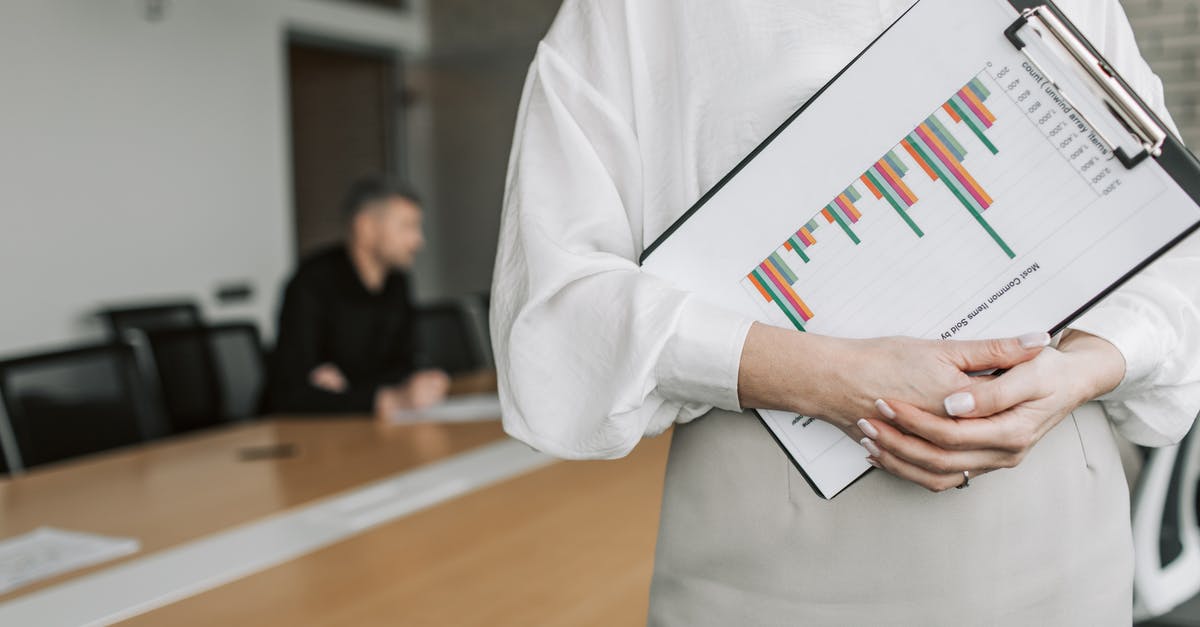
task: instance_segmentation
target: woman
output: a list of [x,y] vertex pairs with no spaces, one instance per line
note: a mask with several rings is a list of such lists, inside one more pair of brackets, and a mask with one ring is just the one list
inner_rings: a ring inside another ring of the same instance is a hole
[[[650,623],[658,625],[825,624],[866,625],[1129,625],[1132,570],[1128,494],[1109,423],[1137,442],[1156,446],[1181,439],[1200,406],[1199,245],[1190,240],[1089,313],[1050,350],[1043,334],[990,342],[930,342],[896,338],[854,342],[768,327],[705,305],[638,269],[636,260],[644,247],[911,4],[911,0],[724,0],[568,0],[538,51],[525,89],[512,157],[495,278],[492,320],[507,432],[548,453],[569,458],[612,458],[627,454],[640,440],[677,424],[671,444],[651,598]],[[752,407],[784,409],[821,417],[856,437],[883,472],[871,473],[831,502],[817,498],[761,425],[741,410]],[[1161,85],[1142,61],[1117,0],[1065,0],[1059,4],[1165,119]],[[990,367],[1012,368],[1000,378],[972,382],[964,373]],[[945,414],[988,419],[951,421]]]

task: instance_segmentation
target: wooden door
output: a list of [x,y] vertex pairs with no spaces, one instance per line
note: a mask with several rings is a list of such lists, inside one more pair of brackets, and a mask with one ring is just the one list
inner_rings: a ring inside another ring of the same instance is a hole
[[386,173],[397,173],[400,111],[398,62],[392,54],[339,48],[334,46],[293,39],[288,48],[291,125],[292,175],[296,251],[300,257],[345,237],[340,204],[349,186],[361,177]]

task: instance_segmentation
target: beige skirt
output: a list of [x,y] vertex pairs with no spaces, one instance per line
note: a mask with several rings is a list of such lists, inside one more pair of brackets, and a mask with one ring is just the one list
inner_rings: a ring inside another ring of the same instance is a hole
[[1048,626],[1127,626],[1131,624],[1132,560],[1128,489],[1112,432],[1101,406],[1090,402],[1049,433],[1016,469],[993,472],[972,480],[969,488],[937,494],[875,470],[831,501],[818,497],[753,415],[716,411],[675,430],[668,463],[648,622],[655,626],[749,625]]

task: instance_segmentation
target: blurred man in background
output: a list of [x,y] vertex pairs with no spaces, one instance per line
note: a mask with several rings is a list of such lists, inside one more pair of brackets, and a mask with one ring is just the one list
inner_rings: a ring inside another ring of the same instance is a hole
[[416,370],[414,320],[407,272],[424,243],[422,231],[422,210],[417,195],[403,183],[389,178],[371,178],[354,184],[343,207],[349,235],[347,241],[306,257],[286,287],[279,322],[276,348],[272,356],[267,396],[273,412],[308,413],[372,413],[383,419],[398,409],[427,407],[443,400],[449,384],[448,376],[439,370]]

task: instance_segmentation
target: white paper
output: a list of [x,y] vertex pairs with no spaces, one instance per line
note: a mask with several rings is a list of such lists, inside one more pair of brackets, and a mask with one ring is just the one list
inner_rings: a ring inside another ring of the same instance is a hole
[[141,546],[136,539],[109,537],[44,527],[0,542],[0,594],[33,582],[137,552]]
[[476,394],[450,397],[438,405],[423,410],[401,410],[392,415],[391,422],[398,423],[432,422],[443,423],[478,422],[499,420],[501,415],[501,406],[497,394]]
[[[839,337],[907,336],[950,339],[1008,336],[1055,327],[1200,219],[1200,210],[1153,161],[1126,170],[1054,88],[1003,35],[1018,14],[1003,0],[922,0],[846,73],[645,260],[644,270],[669,279],[706,301],[778,326]],[[828,423],[778,411],[761,411],[764,420],[822,495],[833,497],[869,468],[862,448]],[[1127,136],[1095,102],[1073,69],[1041,53],[1043,44],[1026,29],[1024,36],[1044,67],[1107,137]],[[969,87],[976,101],[963,117],[943,107]],[[768,285],[762,291],[751,277],[774,254],[778,276],[759,275]],[[908,141],[920,126],[928,138],[921,148]],[[941,159],[930,147],[937,144],[954,158]],[[944,141],[929,130],[937,125],[950,138]],[[835,204],[854,196],[852,211]]]

